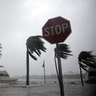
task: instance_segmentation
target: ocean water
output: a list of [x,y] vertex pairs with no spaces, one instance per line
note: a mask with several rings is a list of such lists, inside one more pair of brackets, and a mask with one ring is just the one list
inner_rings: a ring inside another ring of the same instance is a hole
[[[0,96],[60,96],[60,90],[59,86],[58,81],[57,79],[48,79],[46,80],[46,84],[44,84],[44,80],[42,79],[31,79],[30,82],[30,86],[26,86],[26,84],[25,79],[20,79],[14,84],[0,84]],[[80,80],[81,79],[64,79],[64,92],[65,96],[96,96],[96,85],[94,84],[85,84],[85,86],[82,86]]]

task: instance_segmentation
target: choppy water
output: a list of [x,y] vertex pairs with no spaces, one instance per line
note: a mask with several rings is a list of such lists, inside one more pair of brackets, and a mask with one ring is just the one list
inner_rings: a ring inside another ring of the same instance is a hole
[[[30,80],[30,86],[28,87],[26,87],[25,80],[21,79],[15,84],[0,84],[0,96],[60,96],[60,91],[58,81],[55,79],[48,79],[45,85],[43,81],[42,79],[38,80],[40,79],[36,80],[35,79]],[[85,84],[85,86],[82,86],[79,79],[64,79],[64,88],[65,96],[96,96],[96,85],[92,84]]]

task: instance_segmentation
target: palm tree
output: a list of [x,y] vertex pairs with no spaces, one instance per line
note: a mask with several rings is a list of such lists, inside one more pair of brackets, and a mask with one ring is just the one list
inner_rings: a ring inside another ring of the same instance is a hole
[[[61,57],[63,59],[67,59],[67,57],[73,55],[69,53],[72,51],[69,50],[69,46],[66,44],[56,44],[56,48],[54,49],[55,53],[54,58],[56,70],[59,83],[60,87],[60,90],[61,96],[64,96],[64,92],[63,81],[62,72],[61,61]],[[56,58],[58,60],[58,64],[57,65]]]
[[2,45],[0,43],[0,58],[2,54],[1,53]]
[[26,45],[27,49],[27,50],[26,54],[27,52],[26,56],[27,58],[26,59],[27,63],[26,61],[27,65],[27,74],[26,81],[26,85],[29,85],[29,56],[31,56],[34,60],[38,60],[37,59],[33,54],[36,53],[39,57],[41,55],[41,51],[46,52],[46,48],[44,46],[44,42],[40,39],[44,37],[41,36],[32,36],[28,38],[27,41]]
[[[54,60],[55,61],[55,67],[56,67],[57,76],[59,77],[59,75],[58,75],[58,68],[57,69],[56,58],[58,57],[58,53],[59,53],[59,57],[63,59],[67,59],[68,58],[68,56],[72,56],[72,54],[70,54],[71,53],[71,50],[69,50],[69,45],[66,44],[58,44],[58,48],[57,47],[54,50],[55,51]],[[58,50],[59,49],[59,50]]]
[[[82,52],[81,51],[78,57],[79,68],[80,68],[80,76],[81,76],[81,81],[83,86],[85,84],[83,83],[83,77],[82,77],[82,69],[85,70],[86,72],[88,72],[88,69],[89,67],[96,68],[96,61],[95,58],[96,56],[95,55],[92,55],[92,51],[82,51]],[[83,68],[81,69],[81,68]]]

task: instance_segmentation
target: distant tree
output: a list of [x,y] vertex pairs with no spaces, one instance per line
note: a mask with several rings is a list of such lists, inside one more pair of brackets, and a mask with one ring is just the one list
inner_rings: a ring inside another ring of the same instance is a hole
[[[81,81],[83,86],[85,84],[83,83],[83,78],[82,78],[82,69],[85,70],[87,73],[89,70],[88,69],[89,67],[96,68],[96,58],[95,58],[96,56],[95,55],[92,55],[92,51],[82,51],[82,52],[81,51],[78,57],[79,68],[80,68],[80,76],[81,76]],[[81,69],[81,68],[83,68]]]
[[1,53],[2,45],[0,43],[0,58],[2,54]]

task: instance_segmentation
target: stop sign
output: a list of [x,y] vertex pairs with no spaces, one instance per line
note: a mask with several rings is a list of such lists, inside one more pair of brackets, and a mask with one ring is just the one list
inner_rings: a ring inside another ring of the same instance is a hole
[[42,30],[42,34],[45,40],[46,40],[52,44],[61,42],[65,42],[63,41],[68,37],[71,32],[71,30],[70,21],[66,19],[59,16],[60,17],[53,18],[48,20],[44,26],[43,26]]

